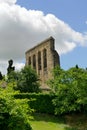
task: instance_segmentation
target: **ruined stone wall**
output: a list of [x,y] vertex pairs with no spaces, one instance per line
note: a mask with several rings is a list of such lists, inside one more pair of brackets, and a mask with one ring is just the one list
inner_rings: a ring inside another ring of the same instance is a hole
[[31,65],[36,71],[39,76],[41,81],[41,85],[42,87],[46,87],[46,81],[50,78],[52,77],[52,73],[51,73],[53,68],[57,65],[60,65],[60,61],[59,56],[55,49],[55,41],[53,37],[51,37],[47,39],[41,42],[41,43],[27,51],[25,54],[26,54],[26,65]]

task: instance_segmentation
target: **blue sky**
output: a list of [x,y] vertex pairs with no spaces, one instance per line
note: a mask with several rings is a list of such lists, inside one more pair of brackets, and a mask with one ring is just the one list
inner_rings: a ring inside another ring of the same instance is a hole
[[[87,32],[87,23],[86,25],[87,17],[87,0],[53,0],[55,1],[51,0],[18,0],[17,3],[22,6],[27,8],[28,9],[40,10],[44,12],[46,14],[50,13],[55,15],[57,17],[62,20],[66,23],[70,25],[70,27],[71,27],[75,30],[79,32],[83,32],[81,33]],[[78,46],[78,47],[74,49],[70,52],[69,52],[66,54],[62,54],[60,57],[61,62],[61,66],[62,68],[67,69],[78,64],[79,66],[84,68],[87,67],[87,62],[86,58],[87,54],[87,46],[83,47],[82,46]]]
[[56,49],[60,55],[60,59],[61,67],[64,69],[69,69],[69,68],[74,66],[78,63],[79,67],[86,68],[87,66],[87,62],[86,58],[87,54],[87,0],[0,0],[0,64],[0,70],[4,73],[6,73],[6,69],[8,65],[8,60],[13,58],[14,62],[14,66],[15,65],[17,69],[19,69],[24,66],[25,62],[25,54],[26,50],[27,50],[45,39],[51,36],[55,37],[55,43]]
[[51,0],[52,1],[48,0],[18,0],[17,3],[18,4],[22,6],[27,8],[28,9],[40,10],[44,12],[46,14],[51,13],[55,15],[55,16],[69,24],[71,27],[77,31],[83,31],[81,32],[87,31],[87,24],[86,26],[85,22],[87,19],[87,0],[53,0],[55,1]]

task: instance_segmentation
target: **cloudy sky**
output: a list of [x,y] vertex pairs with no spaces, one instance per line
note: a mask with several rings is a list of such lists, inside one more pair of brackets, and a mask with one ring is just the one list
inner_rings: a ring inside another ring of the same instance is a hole
[[84,68],[87,67],[87,62],[86,58],[87,54],[87,7],[87,0],[53,0],[4,0],[0,0],[0,71],[4,74],[6,73],[6,69],[8,65],[8,61],[9,59],[13,59],[16,69],[20,69],[25,63],[25,53],[28,49],[32,47],[38,43],[51,36],[55,37],[55,41],[56,49],[60,55],[60,60],[62,69],[67,69],[78,64],[79,66]]

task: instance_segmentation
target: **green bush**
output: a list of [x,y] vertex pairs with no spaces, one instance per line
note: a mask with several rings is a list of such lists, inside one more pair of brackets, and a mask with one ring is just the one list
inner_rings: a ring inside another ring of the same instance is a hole
[[24,93],[28,92],[33,93],[31,92],[36,92],[36,93],[40,92],[40,88],[39,79],[37,75],[35,70],[34,70],[29,66],[25,66],[25,67],[21,69],[22,70],[17,72],[15,71],[16,72],[12,71],[8,76],[8,82],[11,82],[9,83],[13,82],[17,83],[16,84],[14,88],[15,90],[19,90],[20,92],[24,92]]
[[54,104],[53,106],[52,101],[54,98],[55,97],[49,94],[37,93],[39,94],[34,93],[28,94],[30,93],[20,93],[22,94],[18,94],[14,95],[16,99],[17,98],[22,99],[27,98],[32,100],[29,100],[29,104],[30,108],[34,109],[35,111],[41,113],[54,114]]
[[14,99],[14,96],[13,96],[15,92],[14,92],[12,88],[12,84],[6,86],[8,87],[4,89],[2,88],[0,88],[0,130],[31,130],[31,127],[29,123],[29,114],[31,111],[30,107],[29,109],[28,100],[26,99]]
[[53,103],[55,106],[55,114],[61,115],[62,114],[74,112],[87,112],[87,72],[86,70],[81,68],[77,68],[75,67],[70,69],[66,71],[61,69],[61,68],[58,67],[54,69],[54,79],[53,79],[49,81],[49,85],[50,85],[52,89],[52,93],[56,95],[57,96],[53,99]]

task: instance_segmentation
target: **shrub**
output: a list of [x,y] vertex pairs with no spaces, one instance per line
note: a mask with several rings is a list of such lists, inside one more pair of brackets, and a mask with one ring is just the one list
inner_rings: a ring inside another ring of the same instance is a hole
[[74,112],[87,112],[87,71],[84,69],[75,67],[70,69],[66,71],[61,69],[61,68],[58,67],[54,69],[54,79],[53,79],[49,81],[49,85],[50,85],[52,89],[52,93],[56,95],[57,96],[53,99],[53,103],[55,107],[55,114],[61,115],[62,114]]
[[20,93],[22,94],[18,94],[14,95],[16,99],[17,98],[22,99],[27,98],[32,100],[29,100],[29,104],[30,108],[34,109],[35,111],[41,113],[54,114],[54,105],[52,103],[52,99],[54,99],[54,96],[53,96],[49,94],[37,93],[39,94],[33,93],[29,94],[31,93]]
[[10,130],[31,130],[31,127],[29,123],[29,114],[31,111],[31,109],[29,107],[27,102],[29,102],[25,99],[21,99],[23,100],[18,99],[14,99],[14,91],[12,89],[12,85],[8,85],[7,88],[3,89],[4,88],[0,88],[0,129],[3,130],[7,130],[5,129]]
[[8,76],[8,82],[16,82],[16,85],[14,89],[17,90],[21,91],[19,92],[24,92],[24,93],[28,92],[32,92],[30,93],[35,92],[37,93],[40,92],[40,87],[39,89],[40,86],[38,80],[39,82],[39,79],[35,71],[36,70],[34,70],[29,66],[25,66],[25,67],[20,70],[22,71],[16,72],[12,71]]

